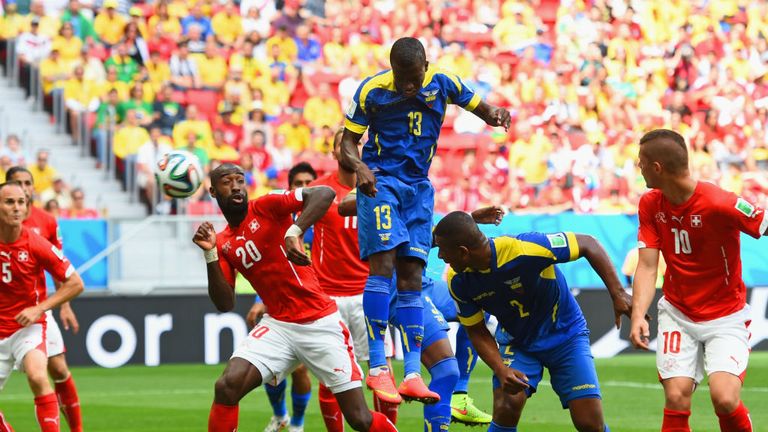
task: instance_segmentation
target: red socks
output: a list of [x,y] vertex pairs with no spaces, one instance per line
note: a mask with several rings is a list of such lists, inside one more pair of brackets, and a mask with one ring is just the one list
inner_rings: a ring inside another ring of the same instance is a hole
[[57,398],[55,393],[51,393],[47,395],[36,397],[34,400],[36,417],[42,432],[59,432],[60,430],[59,408]]
[[328,432],[344,432],[344,419],[339,405],[333,393],[327,387],[320,383],[318,394],[320,409]]
[[387,417],[392,424],[396,424],[398,415],[398,404],[393,404],[383,401],[379,398],[378,398],[374,392],[373,397],[373,402],[374,410],[383,414]]
[[398,432],[397,428],[394,426],[384,414],[378,412],[372,411],[373,419],[369,432]]
[[12,427],[10,425],[6,420],[1,411],[0,413],[0,432],[14,432]]
[[665,407],[661,432],[690,432],[690,428],[688,422],[690,415],[690,411],[678,411],[667,409]]
[[71,432],[82,432],[82,420],[79,399],[74,381],[71,375],[64,381],[59,383],[55,383],[55,389],[58,399],[58,400],[67,422],[69,425]]
[[210,412],[208,426],[208,432],[236,432],[237,430],[239,406],[237,405],[232,406],[219,404],[214,402]]
[[741,401],[739,405],[731,414],[717,414],[719,421],[721,431],[726,432],[750,432],[753,430],[751,420],[749,416],[749,412]]

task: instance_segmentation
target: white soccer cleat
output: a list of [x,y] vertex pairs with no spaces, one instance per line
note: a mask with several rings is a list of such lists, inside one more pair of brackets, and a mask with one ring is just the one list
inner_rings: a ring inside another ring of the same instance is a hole
[[279,432],[285,430],[288,426],[290,422],[290,416],[286,414],[286,415],[282,417],[272,416],[270,421],[266,427],[265,426],[264,432]]
[[288,431],[289,432],[304,432],[304,430],[303,426],[289,426]]

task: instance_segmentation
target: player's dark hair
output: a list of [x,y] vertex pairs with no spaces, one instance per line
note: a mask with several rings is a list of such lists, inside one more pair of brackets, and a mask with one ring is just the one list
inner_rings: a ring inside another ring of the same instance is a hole
[[655,129],[643,135],[640,141],[640,145],[645,147],[645,153],[651,161],[658,162],[668,171],[673,174],[680,174],[684,172],[688,169],[688,153],[685,139],[678,133],[672,130],[666,129]]
[[471,215],[460,211],[455,211],[448,214],[437,223],[432,234],[436,237],[440,237],[446,240],[454,246],[464,246],[471,249],[481,246],[483,244],[485,237],[474,220]]
[[14,166],[10,168],[9,168],[7,172],[6,171],[5,179],[6,183],[14,181],[12,180],[13,176],[17,173],[22,172],[28,173],[33,180],[34,181],[33,175],[32,174],[26,167],[22,166]]
[[220,165],[214,169],[210,172],[209,176],[211,180],[211,184],[214,188],[220,179],[226,175],[235,174],[246,175],[243,169],[238,165],[231,163],[225,163]]
[[418,39],[411,37],[404,37],[397,40],[393,45],[390,54],[390,62],[405,67],[415,65],[421,65],[426,63],[426,55],[424,47]]
[[288,183],[289,189],[292,184],[294,179],[298,174],[303,173],[307,173],[311,175],[313,179],[317,179],[317,174],[313,167],[307,162],[303,161],[298,163],[292,167],[289,171],[288,176]]

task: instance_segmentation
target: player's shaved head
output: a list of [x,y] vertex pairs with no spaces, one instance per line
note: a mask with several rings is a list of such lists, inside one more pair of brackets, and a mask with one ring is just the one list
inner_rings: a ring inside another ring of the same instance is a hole
[[645,134],[640,140],[641,151],[644,157],[650,162],[657,162],[669,173],[675,175],[685,174],[688,169],[688,153],[685,139],[678,133],[674,131],[666,129],[656,129]]
[[215,186],[222,177],[232,174],[239,174],[244,176],[245,172],[241,166],[231,163],[225,163],[220,165],[216,168],[210,172],[211,185]]
[[485,236],[480,230],[477,224],[470,214],[459,211],[455,211],[446,215],[436,226],[433,232],[435,237],[440,237],[444,242],[446,246],[465,247],[468,249],[473,249],[482,246],[485,241]]
[[390,62],[402,67],[415,66],[419,66],[426,63],[426,55],[424,47],[418,39],[411,37],[404,37],[397,40],[393,45],[390,54]]

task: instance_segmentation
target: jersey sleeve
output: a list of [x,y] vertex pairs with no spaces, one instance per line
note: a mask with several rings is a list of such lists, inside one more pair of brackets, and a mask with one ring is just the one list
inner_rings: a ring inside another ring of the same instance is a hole
[[484,312],[472,299],[464,295],[465,289],[463,286],[462,278],[451,269],[448,274],[448,288],[451,296],[456,303],[457,311],[457,317],[462,325],[467,326],[473,326],[484,321]]
[[[579,258],[579,246],[574,233],[570,232],[542,233],[534,232],[519,234],[516,239],[520,241],[519,246],[520,250],[516,252],[519,256],[523,256],[536,259],[540,264],[542,269],[554,264],[573,261]],[[499,251],[497,245],[497,253],[500,257],[505,251]],[[498,246],[500,241],[496,240]]]
[[761,237],[768,227],[768,220],[765,216],[765,211],[761,208],[738,196],[732,193],[728,193],[728,199],[721,201],[727,203],[723,210],[728,219],[741,231],[755,238]]
[[291,191],[275,190],[253,202],[252,206],[258,205],[262,208],[268,211],[277,218],[296,213],[301,211],[303,207],[303,188],[298,188]]
[[50,227],[51,237],[47,240],[59,249],[63,250],[63,246],[61,232],[60,228],[55,218],[51,218]]
[[368,127],[369,123],[367,115],[364,110],[365,106],[365,100],[361,101],[360,99],[363,87],[367,80],[361,83],[354,95],[352,100],[347,108],[345,115],[345,128],[357,134],[363,134]]
[[63,281],[76,271],[74,268],[67,258],[66,258],[61,250],[44,238],[34,234],[30,233],[30,245],[35,258],[43,269],[49,273],[56,281]]
[[234,268],[228,260],[227,258],[227,254],[222,251],[220,238],[217,235],[217,251],[219,258],[218,263],[221,270],[227,283],[234,289],[236,282],[236,273]]
[[638,208],[639,227],[638,236],[638,248],[644,248],[661,249],[661,238],[656,224],[654,218],[652,204],[650,196],[646,194],[641,197]]
[[481,101],[481,97],[459,77],[457,75],[450,73],[442,73],[448,78],[442,82],[446,85],[449,102],[457,105],[468,111],[473,111],[478,106]]

